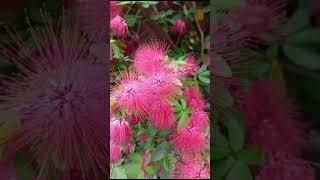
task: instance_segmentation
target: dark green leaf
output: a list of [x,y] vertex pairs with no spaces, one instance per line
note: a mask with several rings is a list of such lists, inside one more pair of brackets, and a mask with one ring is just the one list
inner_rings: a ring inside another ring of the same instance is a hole
[[243,123],[239,117],[238,117],[235,113],[230,115],[227,122],[228,136],[230,144],[230,145],[235,152],[237,152],[243,148],[245,139],[244,135],[245,135],[244,131],[244,127]]
[[252,180],[253,178],[251,174],[250,170],[248,166],[242,162],[240,162],[240,161],[236,163],[229,172],[227,176],[226,175],[226,180]]
[[257,148],[247,148],[249,149],[245,149],[239,152],[238,157],[242,162],[244,162],[249,165],[261,165],[264,161],[265,155],[264,153],[261,149]]
[[214,6],[218,9],[227,10],[243,7],[245,4],[245,0],[214,0],[213,3]]
[[283,27],[281,30],[284,34],[291,34],[296,32],[307,26],[309,23],[310,12],[305,8],[300,8],[302,9],[297,10]]
[[232,156],[230,156],[225,159],[214,162],[215,165],[213,167],[213,177],[211,177],[215,180],[222,180],[224,176],[225,177],[228,172],[234,165],[236,161],[235,160]]
[[126,173],[124,169],[119,167],[116,167],[112,168],[111,174],[111,178],[114,179],[126,179],[128,178]]
[[178,128],[183,128],[187,127],[187,126],[189,122],[189,117],[187,113],[185,112],[183,112],[179,120],[178,124]]
[[309,28],[307,29],[306,29],[301,32],[295,33],[286,40],[290,43],[301,44],[316,43],[320,43],[320,28]]
[[286,45],[288,46],[284,46],[284,50],[285,54],[291,61],[297,65],[299,65],[305,67],[309,69],[314,70],[320,69],[320,54],[306,48],[302,48],[293,46]]
[[133,27],[135,25],[137,18],[137,16],[135,15],[127,15],[126,18],[126,22],[128,26],[129,27]]

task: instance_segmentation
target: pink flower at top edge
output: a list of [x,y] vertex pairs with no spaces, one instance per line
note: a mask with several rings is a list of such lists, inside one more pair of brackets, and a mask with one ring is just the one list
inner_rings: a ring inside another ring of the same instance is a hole
[[177,19],[174,24],[170,27],[170,31],[172,34],[176,34],[180,36],[184,34],[186,29],[186,25],[184,21],[180,19]]
[[121,160],[121,155],[122,157],[120,149],[120,145],[115,144],[110,141],[110,161],[114,162],[119,160],[120,158]]
[[205,108],[205,101],[204,101],[200,92],[198,88],[194,87],[190,87],[184,90],[184,94],[186,98],[187,102],[187,106],[193,109],[194,110],[204,110]]
[[118,38],[125,38],[127,36],[128,32],[128,27],[126,23],[124,18],[123,18],[118,15],[116,16],[115,17],[111,19],[110,24],[110,28],[113,34]]
[[166,101],[162,100],[164,101],[157,100],[159,101],[155,101],[151,106],[151,107],[149,111],[149,116],[151,123],[152,124],[157,128],[164,129],[171,128],[173,125],[175,120],[175,116],[173,110],[173,106],[172,108],[171,104]]
[[120,15],[121,11],[122,11],[121,7],[117,5],[117,1],[110,1],[110,19],[114,18],[115,16]]
[[175,151],[183,156],[187,155],[185,156],[194,155],[201,152],[202,151],[207,147],[208,143],[207,138],[206,140],[205,134],[198,129],[196,128],[179,128],[174,135],[172,135],[170,142],[172,144]]
[[190,161],[183,162],[177,161],[175,164],[175,169],[170,172],[170,176],[171,178],[180,179],[210,179],[209,166],[200,161],[192,160],[188,160]]
[[199,128],[201,130],[203,130],[208,127],[209,122],[209,118],[207,113],[203,111],[193,111],[191,114],[189,122],[189,125],[187,126]]
[[135,69],[140,73],[147,74],[153,73],[166,68],[166,64],[165,60],[166,54],[167,56],[168,47],[167,43],[159,41],[151,41],[139,46],[134,56],[133,60]]
[[118,119],[115,119],[110,122],[110,141],[114,143],[114,144],[123,145],[124,145],[130,142],[131,136],[132,135],[131,130],[129,123],[122,118]]

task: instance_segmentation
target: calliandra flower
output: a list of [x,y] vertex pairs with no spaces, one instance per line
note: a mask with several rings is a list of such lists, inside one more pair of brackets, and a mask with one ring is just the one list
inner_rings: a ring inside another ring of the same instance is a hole
[[163,101],[156,101],[152,104],[150,109],[149,112],[149,117],[152,124],[156,127],[162,129],[170,128],[172,127],[175,120],[175,116],[174,114],[172,105],[166,101],[162,100]]
[[119,160],[119,158],[120,160],[122,155],[121,154],[120,145],[115,144],[110,141],[110,161],[114,162]]
[[178,128],[175,133],[171,138],[170,142],[176,152],[182,155],[194,155],[201,152],[202,151],[207,147],[208,143],[204,134],[199,129],[195,128]]
[[248,33],[249,36],[254,37],[265,38],[264,35],[267,38],[270,38],[270,36],[277,36],[276,32],[277,28],[279,28],[281,24],[285,22],[286,18],[286,13],[285,8],[287,5],[287,1],[283,0],[272,0],[274,1],[266,0],[248,0],[245,6],[232,11],[231,13],[234,19],[234,21],[242,25]]
[[183,77],[191,75],[194,75],[196,73],[197,69],[197,65],[195,57],[191,54],[187,54],[185,58],[185,64],[184,64],[179,68],[178,72],[179,76]]
[[174,72],[170,70],[162,70],[160,71],[154,72],[144,79],[143,78],[145,88],[150,90],[151,91],[158,97],[169,97],[174,95],[179,91],[177,91],[180,86],[181,88],[182,84],[180,80],[179,80]]
[[110,122],[110,141],[114,143],[114,144],[123,145],[127,144],[130,141],[132,133],[131,134],[131,129],[129,123],[123,118],[119,118],[121,119],[115,119]]
[[[39,174],[39,178],[47,179],[54,172],[67,172],[72,169],[76,169],[82,172],[83,179],[98,178],[105,177],[107,169],[108,150],[106,142],[107,138],[105,127],[107,127],[106,105],[108,101],[105,92],[106,85],[105,66],[96,62],[89,53],[88,44],[78,31],[79,28],[71,24],[71,18],[64,16],[60,19],[61,24],[54,26],[47,14],[43,14],[46,26],[40,31],[30,27],[32,37],[36,46],[33,50],[18,38],[15,32],[7,30],[12,39],[17,40],[16,47],[1,45],[0,49],[21,72],[17,75],[9,77],[1,76],[0,101],[11,105],[1,110],[11,112],[18,116],[21,122],[21,126],[5,150],[4,158],[10,159],[18,151],[22,149],[37,153],[36,159],[44,173]],[[54,163],[51,157],[56,157]]]
[[121,7],[117,5],[117,1],[110,1],[110,19],[114,18],[115,16],[120,15],[121,11],[122,11]]
[[139,123],[141,119],[141,118],[133,114],[134,115],[130,115],[128,121],[130,124],[135,125]]
[[130,115],[134,115],[139,118],[147,115],[148,110],[153,102],[155,98],[151,91],[146,88],[145,86],[141,81],[136,74],[131,71],[128,71],[123,73],[122,77],[118,78],[121,79],[117,81],[118,84],[119,85],[112,89],[112,92],[111,97],[115,97],[117,101],[117,105],[125,112]]
[[127,23],[126,25],[125,19],[118,15],[116,16],[115,17],[111,19],[110,24],[110,28],[113,34],[118,38],[123,38],[127,36],[128,30]]
[[314,180],[315,178],[315,174],[314,170],[309,162],[307,162],[301,158],[288,155],[278,155],[275,157],[269,158],[265,163],[254,172],[256,180],[268,180],[271,178],[274,180],[302,180],[300,179],[309,180]]
[[138,137],[139,142],[142,143],[148,138],[147,134],[145,133],[141,133]]
[[186,98],[187,102],[187,106],[195,110],[204,110],[205,108],[205,103],[200,92],[198,88],[194,87],[190,87],[184,90],[184,94]]
[[176,179],[210,179],[209,166],[205,164],[204,163],[204,162],[197,160],[188,160],[190,161],[183,162],[177,161],[175,164],[175,169],[173,169],[170,173],[170,177]]
[[133,60],[135,69],[140,73],[148,74],[156,72],[165,68],[166,64],[166,60],[165,59],[167,54],[168,48],[168,47],[167,43],[160,41],[151,41],[139,46],[134,56]]
[[246,122],[247,135],[248,143],[262,148],[270,155],[282,152],[289,152],[292,154],[298,154],[305,142],[303,130],[304,128],[302,124],[294,118],[296,117],[295,113],[296,109],[290,101],[286,97],[285,90],[274,81],[267,79],[263,79],[256,81],[251,84],[243,100],[243,104]]
[[180,36],[184,34],[186,29],[186,25],[184,21],[180,19],[177,19],[174,23],[170,28],[170,32],[173,34],[176,34]]
[[[104,41],[109,41],[109,39],[107,39],[108,28],[106,26],[107,20],[108,22],[108,17],[107,0],[88,0],[82,1],[84,0],[78,0],[77,3],[75,10],[76,8],[76,14],[77,18],[80,22],[81,26],[81,28],[84,32],[88,34],[90,39],[97,42]],[[114,14],[119,13],[117,12],[121,10],[116,10],[113,5],[110,6],[114,8],[112,8],[110,14]],[[115,3],[110,3],[113,4]]]
[[209,118],[207,113],[203,111],[193,111],[191,114],[188,126],[193,127],[200,128],[198,129],[203,130],[207,127],[208,127],[209,122]]

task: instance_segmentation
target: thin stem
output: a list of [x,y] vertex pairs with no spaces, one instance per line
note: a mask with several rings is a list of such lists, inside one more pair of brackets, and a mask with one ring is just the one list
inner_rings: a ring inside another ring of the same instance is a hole
[[[197,28],[200,34],[201,44],[201,57],[205,56],[204,55],[204,34],[200,24],[199,23],[195,17],[195,23],[196,21]],[[193,1],[192,3],[195,8],[197,8],[196,5],[197,4]]]

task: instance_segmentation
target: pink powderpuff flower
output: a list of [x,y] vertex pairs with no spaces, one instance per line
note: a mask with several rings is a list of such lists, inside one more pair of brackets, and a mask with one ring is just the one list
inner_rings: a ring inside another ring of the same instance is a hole
[[118,118],[120,119],[115,119],[110,122],[110,141],[114,143],[114,144],[123,145],[124,145],[130,142],[131,136],[132,135],[130,125],[124,118]]
[[120,160],[122,155],[121,154],[120,145],[115,144],[110,141],[110,161],[114,162],[119,160],[119,158]]
[[141,119],[141,118],[133,114],[134,115],[130,115],[129,118],[128,122],[133,125],[135,125],[139,123]]
[[122,9],[121,7],[117,5],[117,1],[110,1],[110,19],[114,18],[115,16],[120,15],[120,14],[122,10]]
[[179,69],[177,73],[180,75],[178,76],[185,77],[190,75],[194,75],[196,73],[197,69],[197,65],[195,57],[191,54],[187,54],[185,60],[186,63],[182,65]]
[[151,74],[144,79],[143,78],[145,88],[148,89],[153,92],[156,96],[161,98],[170,97],[174,95],[178,92],[178,90],[182,85],[181,81],[176,77],[176,74],[174,74],[173,70],[161,70],[163,71],[158,71]]
[[190,87],[184,90],[184,94],[186,98],[187,102],[187,106],[193,109],[194,110],[204,110],[206,106],[201,94],[198,88],[194,87]]
[[[12,140],[8,145],[4,155],[9,160],[15,152],[22,149],[31,151],[37,154],[36,161],[42,162],[40,168],[45,172],[57,172],[58,168],[63,173],[73,169],[81,170],[84,180],[89,176],[100,179],[105,176],[107,168],[108,147],[106,143],[107,137],[104,127],[107,127],[107,97],[105,93],[106,83],[104,64],[96,63],[94,58],[89,54],[88,43],[75,26],[71,25],[71,17],[63,16],[60,20],[61,24],[54,26],[47,14],[43,14],[46,26],[44,30],[39,31],[30,27],[33,40],[37,42],[35,49],[31,49],[12,31],[7,32],[16,41],[16,47],[0,45],[1,52],[6,55],[21,73],[11,77],[1,76],[0,101],[11,105],[0,111],[11,112],[21,120],[21,126]],[[40,178],[46,179],[51,174],[43,173]],[[57,157],[59,162],[54,162],[47,157]],[[12,119],[1,119],[5,121],[11,121]],[[63,168],[59,165],[63,164]]]
[[209,122],[209,118],[207,113],[203,111],[193,111],[191,114],[188,126],[193,127],[199,128],[201,131],[208,127]]
[[143,44],[144,45],[139,46],[134,56],[134,66],[136,70],[140,73],[147,74],[153,73],[166,68],[166,57],[168,49],[168,47],[167,43],[160,41],[152,41],[148,42]]
[[210,179],[209,166],[207,165],[203,162],[195,160],[188,160],[190,161],[183,162],[177,161],[175,164],[175,169],[170,172],[170,177],[176,179]]
[[115,17],[111,19],[110,24],[110,29],[111,29],[113,34],[118,38],[125,38],[127,36],[128,32],[128,27],[126,23],[124,18],[123,18],[118,15],[116,16]]
[[177,129],[175,134],[171,137],[170,143],[172,144],[175,151],[183,156],[187,156],[194,155],[201,152],[202,151],[207,147],[208,143],[208,142],[203,132],[202,132],[197,128],[193,128],[187,127],[189,128],[179,128]]
[[173,34],[175,34],[180,36],[184,34],[186,29],[186,25],[184,21],[180,19],[177,19],[174,24],[170,27],[170,32]]
[[[76,14],[77,18],[80,22],[82,30],[89,35],[89,39],[94,40],[92,41],[98,42],[105,41],[103,42],[109,41],[107,38],[108,29],[106,26],[106,22],[108,21],[108,17],[107,0],[77,0],[77,4],[75,8],[76,10]],[[115,8],[112,8],[112,13],[110,11],[110,14],[116,13],[121,10],[115,10]]]
[[256,180],[268,180],[271,178],[274,180],[302,180],[300,179],[309,180],[314,180],[315,178],[315,174],[314,170],[309,162],[306,162],[305,160],[292,156],[283,154],[276,157],[269,158],[265,164],[257,169],[254,172]]
[[142,143],[148,138],[147,134],[145,133],[141,133],[138,137],[139,142]]
[[280,152],[289,152],[292,154],[299,154],[300,149],[305,144],[303,128],[304,129],[302,124],[295,119],[295,112],[296,108],[286,98],[285,90],[272,81],[267,79],[263,79],[255,82],[250,86],[243,100],[244,114],[245,112],[248,142],[253,145],[263,148],[270,155],[279,153]]
[[141,81],[136,74],[130,71],[127,72],[123,72],[125,73],[119,79],[121,80],[117,80],[118,86],[112,89],[112,92],[111,97],[113,97],[116,99],[117,103],[118,104],[114,106],[119,106],[122,110],[126,112],[127,114],[134,115],[139,118],[146,116],[151,104],[152,104],[155,99],[154,96],[151,91],[147,88],[145,86]]
[[172,127],[175,120],[175,116],[173,110],[173,108],[171,104],[164,100],[160,101],[155,101],[151,106],[149,113],[149,117],[151,122],[156,128],[165,129],[170,128]]

